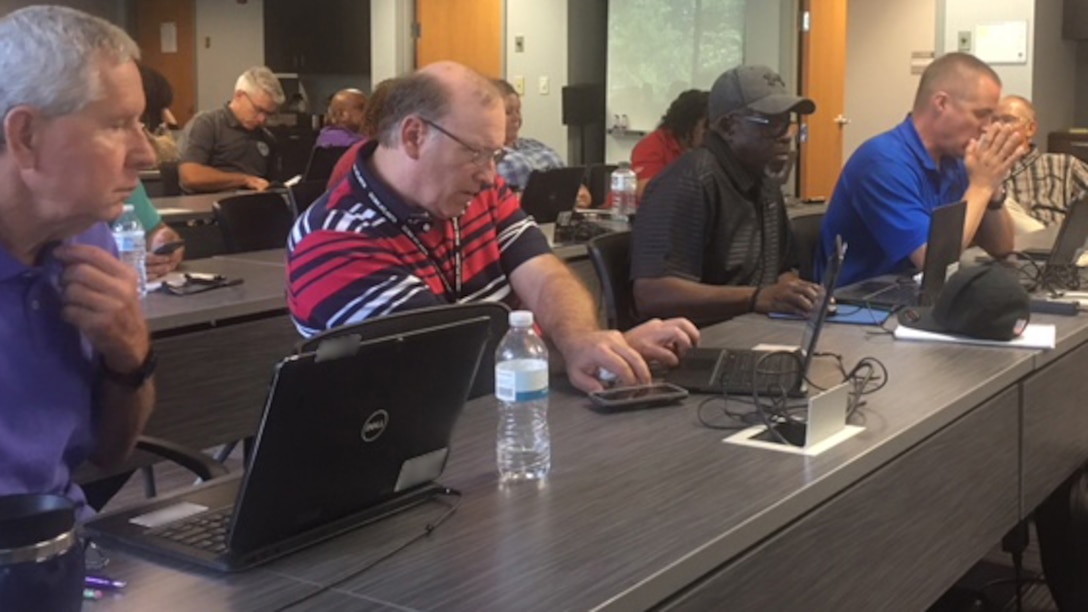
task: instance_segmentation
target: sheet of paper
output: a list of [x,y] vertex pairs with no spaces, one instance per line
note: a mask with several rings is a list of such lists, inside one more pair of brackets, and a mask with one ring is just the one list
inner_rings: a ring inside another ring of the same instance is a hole
[[896,328],[894,333],[896,340],[902,340],[942,342],[1010,348],[1053,349],[1056,342],[1056,327],[1051,324],[1029,324],[1021,336],[1009,341],[986,340],[920,330],[901,325]]

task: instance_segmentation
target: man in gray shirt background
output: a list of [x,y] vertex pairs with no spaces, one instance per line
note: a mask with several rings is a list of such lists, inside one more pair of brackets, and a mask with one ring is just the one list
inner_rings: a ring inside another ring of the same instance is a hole
[[266,189],[277,171],[278,161],[274,137],[264,126],[270,116],[276,113],[285,100],[283,89],[275,75],[265,66],[250,67],[238,77],[231,100],[221,108],[199,113],[187,125],[184,145],[178,170],[181,188],[188,193],[222,191],[242,188],[260,191]]

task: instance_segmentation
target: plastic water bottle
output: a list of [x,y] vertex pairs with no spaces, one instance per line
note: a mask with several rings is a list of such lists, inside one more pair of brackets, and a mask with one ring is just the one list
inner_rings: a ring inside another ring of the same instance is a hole
[[637,207],[636,195],[637,191],[637,176],[627,161],[621,161],[611,175],[609,197],[610,207],[616,216],[623,219],[628,219],[636,213]]
[[534,332],[532,312],[515,310],[508,315],[510,328],[496,349],[496,396],[499,401],[499,420],[497,440],[497,465],[501,482],[509,482],[544,479],[547,475],[551,465],[550,436],[547,421],[548,395],[548,354],[544,341]]
[[146,257],[145,232],[132,204],[124,204],[122,215],[113,223],[111,229],[121,260],[136,270],[138,281],[138,290],[141,297],[146,296]]

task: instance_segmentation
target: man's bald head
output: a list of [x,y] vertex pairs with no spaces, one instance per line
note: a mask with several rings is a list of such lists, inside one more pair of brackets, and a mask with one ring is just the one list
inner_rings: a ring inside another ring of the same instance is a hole
[[432,121],[439,121],[455,109],[470,112],[477,110],[485,110],[502,105],[502,98],[490,80],[471,69],[455,62],[444,61],[431,64],[406,77],[399,79],[396,86],[386,99],[379,127],[379,139],[383,146],[394,146],[398,140],[397,129],[407,116],[418,115]]
[[935,94],[943,92],[960,99],[969,97],[974,94],[981,79],[990,80],[1000,87],[1001,83],[1000,77],[989,65],[970,54],[954,52],[946,54],[933,61],[925,70],[920,80],[914,103],[913,111],[918,114],[924,111]]
[[326,121],[328,125],[339,126],[354,132],[361,132],[366,107],[368,100],[366,95],[358,89],[350,88],[337,91],[330,101],[327,113]]

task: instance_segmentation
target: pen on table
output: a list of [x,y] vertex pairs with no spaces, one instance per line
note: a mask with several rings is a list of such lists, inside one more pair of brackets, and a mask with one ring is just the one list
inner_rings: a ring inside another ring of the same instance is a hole
[[126,587],[127,583],[124,581],[112,579],[104,576],[90,575],[85,575],[85,586],[94,589],[118,590]]
[[83,591],[83,600],[100,600],[103,596],[103,591],[89,588],[85,588]]

